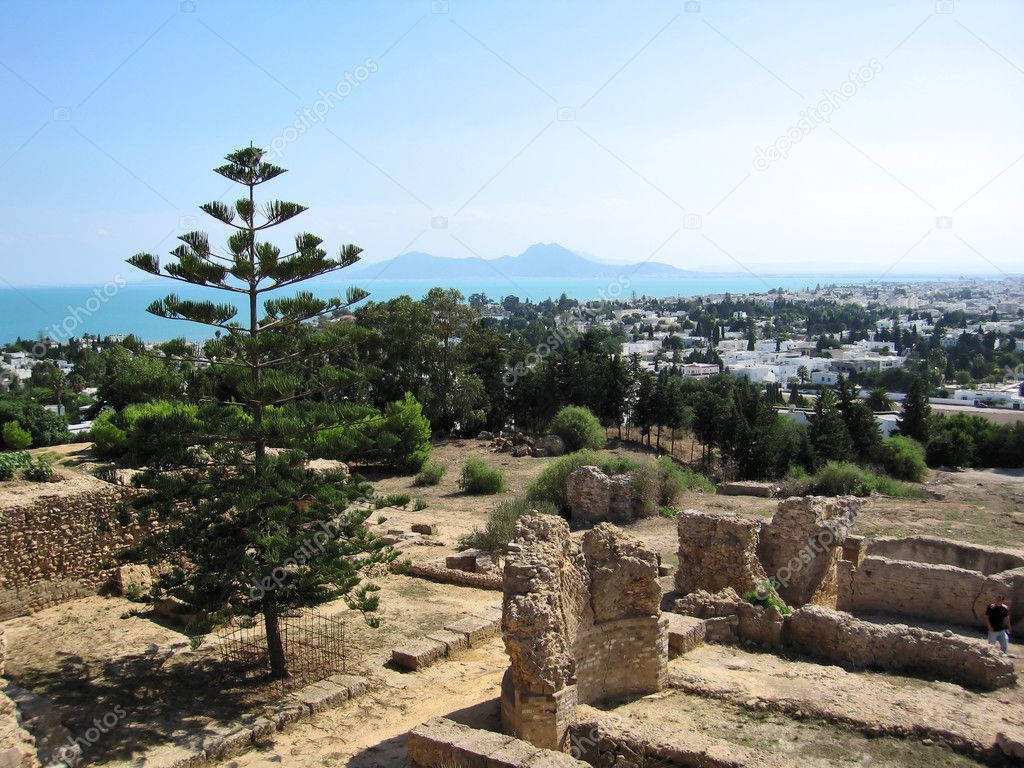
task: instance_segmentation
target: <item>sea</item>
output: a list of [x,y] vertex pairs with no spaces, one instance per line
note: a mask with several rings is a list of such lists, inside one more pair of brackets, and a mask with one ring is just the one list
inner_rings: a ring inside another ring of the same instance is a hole
[[[211,328],[181,320],[170,320],[149,314],[146,309],[153,301],[173,292],[182,298],[209,299],[221,304],[231,300],[222,291],[200,288],[168,280],[129,284],[121,280],[104,284],[51,287],[0,287],[0,342],[7,343],[20,339],[64,341],[87,333],[99,336],[132,334],[150,343],[176,338],[200,341],[212,336]],[[758,278],[746,276],[705,276],[674,278],[614,279],[574,278],[530,278],[470,280],[398,280],[370,279],[353,282],[313,281],[309,288],[317,297],[344,297],[347,286],[356,285],[370,293],[358,306],[368,301],[386,301],[399,295],[421,298],[433,287],[456,288],[466,297],[478,292],[496,300],[512,294],[535,302],[565,294],[580,301],[623,299],[644,295],[660,297],[762,292],[775,288],[795,290],[830,284],[867,284],[878,277],[802,275]]]

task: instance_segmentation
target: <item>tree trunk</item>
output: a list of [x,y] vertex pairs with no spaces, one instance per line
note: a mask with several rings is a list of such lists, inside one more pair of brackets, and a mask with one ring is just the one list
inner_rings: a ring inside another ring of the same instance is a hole
[[288,673],[279,623],[279,617],[274,609],[266,608],[264,614],[267,644],[271,671],[271,676],[276,679],[288,677]]

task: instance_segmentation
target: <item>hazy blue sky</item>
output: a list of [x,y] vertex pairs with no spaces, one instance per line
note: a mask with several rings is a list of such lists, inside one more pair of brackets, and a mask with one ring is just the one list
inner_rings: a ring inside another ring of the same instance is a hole
[[[122,259],[140,249],[166,253],[181,230],[207,225],[196,204],[229,193],[227,181],[209,172],[226,151],[251,142],[280,149],[278,161],[291,172],[263,190],[312,207],[296,224],[325,236],[332,248],[349,240],[363,246],[366,260],[384,259],[410,249],[452,256],[516,254],[535,241],[556,241],[605,261],[655,259],[694,269],[875,274],[1020,272],[1024,167],[1024,3],[939,0],[616,2],[428,0],[376,2],[3,2],[0,50],[0,278],[11,284],[107,281],[119,274],[135,278]],[[787,131],[796,137],[781,158],[769,154]]]

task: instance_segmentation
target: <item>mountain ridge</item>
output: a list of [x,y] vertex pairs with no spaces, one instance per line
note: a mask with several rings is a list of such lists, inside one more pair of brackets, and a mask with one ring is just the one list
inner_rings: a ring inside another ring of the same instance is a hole
[[441,257],[418,251],[408,252],[384,261],[368,264],[356,264],[346,272],[350,275],[361,275],[372,280],[376,276],[389,279],[481,278],[507,277],[532,278],[576,278],[657,277],[675,278],[700,276],[705,273],[681,269],[665,263],[646,261],[629,264],[611,264],[597,261],[570,250],[557,243],[535,243],[516,256],[508,255],[493,259],[477,257]]

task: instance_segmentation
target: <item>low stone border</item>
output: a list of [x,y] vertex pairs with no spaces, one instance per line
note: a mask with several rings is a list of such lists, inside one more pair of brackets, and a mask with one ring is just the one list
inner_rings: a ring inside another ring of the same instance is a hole
[[502,576],[500,572],[491,574],[465,571],[446,567],[442,562],[433,561],[425,563],[394,563],[391,567],[392,571],[398,573],[425,579],[436,582],[476,588],[502,591]]
[[730,691],[710,688],[701,682],[682,679],[670,671],[668,686],[689,695],[722,701],[752,712],[777,712],[793,719],[813,719],[849,728],[869,737],[888,736],[904,739],[910,738],[921,741],[928,739],[953,751],[989,764],[1002,765],[1006,757],[1024,756],[1024,743],[1002,732],[997,733],[995,740],[992,744],[984,744],[949,730],[933,727],[923,723],[916,723],[909,727],[894,724],[886,725],[847,714],[840,714],[826,710],[816,709],[810,702],[756,697],[747,698]]
[[391,663],[400,669],[407,671],[416,671],[432,664],[443,657],[447,657],[458,651],[470,648],[499,633],[501,625],[501,610],[495,609],[483,617],[468,615],[446,624],[443,628],[429,633],[422,637],[414,639],[392,650]]
[[336,674],[306,686],[261,711],[245,714],[232,723],[224,725],[209,725],[200,734],[177,741],[159,745],[140,756],[119,764],[133,768],[196,768],[238,756],[257,746],[272,742],[274,733],[315,714],[336,706],[365,692],[370,686],[365,678],[352,675]]
[[536,747],[525,741],[499,733],[472,728],[443,717],[436,717],[414,728],[406,735],[406,748],[408,757],[413,764],[422,768],[434,768],[438,766],[458,766],[462,768],[589,768],[588,764],[578,760],[568,754]]
[[668,619],[668,652],[669,658],[674,658],[690,651],[703,644],[706,638],[706,621],[699,618],[666,612],[661,614]]

